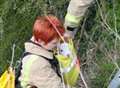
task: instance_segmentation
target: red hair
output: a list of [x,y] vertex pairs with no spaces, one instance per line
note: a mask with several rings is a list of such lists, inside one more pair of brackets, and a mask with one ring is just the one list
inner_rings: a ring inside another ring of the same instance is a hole
[[63,35],[65,31],[63,25],[61,23],[56,17],[52,16],[47,16],[47,17],[45,16],[41,17],[39,15],[35,21],[34,25],[33,26],[33,36],[34,36],[36,41],[40,40],[39,39],[43,41],[47,44],[48,43],[54,39],[56,38],[60,38],[60,37],[53,26],[49,21],[47,18],[48,17],[52,20],[51,21],[56,27],[61,35],[63,36]]

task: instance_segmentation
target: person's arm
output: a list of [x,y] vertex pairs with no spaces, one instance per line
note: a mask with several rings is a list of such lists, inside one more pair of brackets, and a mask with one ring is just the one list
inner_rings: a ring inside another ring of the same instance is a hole
[[70,35],[74,37],[74,35],[75,35],[77,30],[79,26],[80,21],[85,14],[86,11],[90,5],[93,1],[94,0],[71,0],[68,7],[66,16],[65,17],[65,21],[64,25],[66,30],[66,34],[67,33]]

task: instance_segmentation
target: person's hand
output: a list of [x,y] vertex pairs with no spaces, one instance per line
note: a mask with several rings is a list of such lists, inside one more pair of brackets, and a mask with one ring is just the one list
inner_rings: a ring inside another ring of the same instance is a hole
[[74,39],[74,35],[73,31],[69,31],[67,29],[64,35],[64,38],[67,39],[71,38]]
[[78,28],[66,27],[65,26],[66,31],[64,35],[64,37],[69,39],[70,38],[74,39],[76,33],[78,29]]

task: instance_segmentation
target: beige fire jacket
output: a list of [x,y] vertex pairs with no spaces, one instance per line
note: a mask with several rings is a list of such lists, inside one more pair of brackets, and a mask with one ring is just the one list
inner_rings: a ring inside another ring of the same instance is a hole
[[36,54],[37,54],[37,55],[33,55],[31,54],[24,57],[22,61],[22,67],[21,74],[19,78],[22,88],[31,88],[28,86],[32,85],[36,86],[38,88],[62,88],[61,78],[59,77],[55,71],[51,68],[51,64],[44,58],[39,56],[36,56],[39,55],[41,55],[50,59],[53,59],[53,53],[46,50],[40,47],[39,46],[29,42],[26,42],[25,45],[25,50],[26,52],[30,52]]
[[71,0],[68,7],[66,16],[65,17],[65,28],[66,26],[73,27],[78,27],[79,25],[79,21],[80,23],[81,18],[85,13],[87,9],[94,0]]

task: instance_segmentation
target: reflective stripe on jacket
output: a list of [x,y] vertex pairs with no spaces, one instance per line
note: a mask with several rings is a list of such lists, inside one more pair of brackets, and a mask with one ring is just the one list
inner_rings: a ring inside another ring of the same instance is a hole
[[82,17],[85,13],[87,9],[91,3],[92,2],[94,1],[92,0],[71,0],[68,7],[67,12],[65,19],[65,26],[74,27],[78,27],[79,25],[79,23]]
[[80,70],[80,64],[77,56],[76,51],[74,47],[74,46],[73,42],[70,38],[69,43],[65,43],[65,42],[60,45],[58,49],[58,54],[57,52],[56,58],[58,59],[60,66],[61,71],[63,75],[65,84],[67,84],[71,86],[75,86],[76,83],[79,76]]

